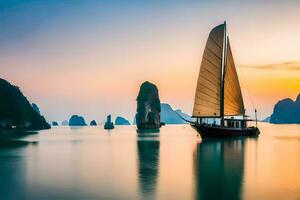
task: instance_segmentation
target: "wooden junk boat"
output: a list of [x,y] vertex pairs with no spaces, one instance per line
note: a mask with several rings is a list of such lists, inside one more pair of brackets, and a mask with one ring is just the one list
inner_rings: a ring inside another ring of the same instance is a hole
[[[196,118],[195,122],[190,122],[192,127],[196,129],[203,139],[206,138],[232,137],[237,136],[256,136],[260,133],[257,127],[247,127],[247,121],[251,121],[245,114],[244,104],[238,77],[235,66],[228,36],[226,30],[226,21],[224,23],[214,28],[210,33],[204,51],[199,73],[196,91],[192,117]],[[205,120],[215,121],[211,124],[205,122]]]

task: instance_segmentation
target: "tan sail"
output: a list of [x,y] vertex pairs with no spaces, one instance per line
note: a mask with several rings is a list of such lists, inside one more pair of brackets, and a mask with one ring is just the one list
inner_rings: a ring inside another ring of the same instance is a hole
[[213,29],[210,33],[204,51],[198,79],[195,97],[193,112],[193,117],[207,117],[220,116],[220,97],[221,79],[222,59],[223,49],[224,33],[225,25],[221,24]]
[[244,106],[242,94],[237,73],[230,46],[229,40],[228,40],[227,45],[226,62],[225,69],[224,90],[224,116],[243,115],[244,113]]

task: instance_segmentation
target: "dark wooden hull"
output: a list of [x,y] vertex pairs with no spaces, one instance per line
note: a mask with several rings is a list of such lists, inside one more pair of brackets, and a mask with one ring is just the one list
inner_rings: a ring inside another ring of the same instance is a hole
[[218,126],[214,126],[202,125],[193,124],[191,125],[194,129],[198,130],[197,131],[200,135],[202,139],[211,138],[220,138],[231,137],[250,136],[258,136],[259,134],[259,129],[255,127],[241,128],[231,128]]

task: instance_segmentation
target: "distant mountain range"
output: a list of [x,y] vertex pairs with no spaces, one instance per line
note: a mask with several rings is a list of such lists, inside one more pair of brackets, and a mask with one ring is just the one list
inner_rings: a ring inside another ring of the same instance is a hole
[[63,120],[61,124],[63,126],[68,126],[69,125],[69,121],[67,120]]
[[195,119],[193,119],[190,115],[185,113],[181,110],[179,109],[175,110],[175,112],[176,112],[183,118],[189,121],[195,121]]
[[260,121],[262,122],[270,122],[271,117],[269,116],[264,119]]
[[292,99],[288,98],[281,100],[274,106],[273,112],[270,118],[270,123],[279,124],[300,124],[300,94],[299,94],[294,102]]
[[165,103],[161,103],[161,122],[167,124],[183,124],[188,123],[181,118],[183,118],[187,120],[191,121],[191,117],[187,114],[182,112],[182,111],[178,109],[179,110],[174,110],[169,104]]
[[161,112],[160,117],[161,115],[161,121],[162,123],[171,124],[180,124],[187,123],[182,119],[180,118],[176,112],[172,108],[169,104],[165,103],[161,103]]

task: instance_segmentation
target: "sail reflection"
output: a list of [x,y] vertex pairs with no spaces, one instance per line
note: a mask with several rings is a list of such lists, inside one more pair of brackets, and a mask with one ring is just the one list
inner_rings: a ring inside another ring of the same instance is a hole
[[138,175],[139,185],[141,196],[149,198],[152,197],[154,200],[156,190],[158,173],[159,163],[159,152],[160,142],[158,138],[148,138],[142,137],[137,140],[138,160]]
[[204,141],[198,145],[195,154],[195,166],[194,170],[195,178],[195,190],[196,194],[195,195],[196,199],[240,199],[241,195],[241,191],[243,178],[244,168],[244,151],[245,139],[226,139],[220,140]]

